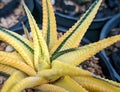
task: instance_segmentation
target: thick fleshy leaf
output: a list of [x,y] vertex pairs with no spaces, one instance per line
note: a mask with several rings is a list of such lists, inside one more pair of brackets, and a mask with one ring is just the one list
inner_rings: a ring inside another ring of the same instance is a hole
[[2,55],[9,58],[12,58],[17,59],[22,61],[20,62],[26,62],[24,60],[20,55],[20,54],[14,51],[15,52],[10,52],[0,51],[0,55]]
[[0,72],[11,75],[12,74],[18,70],[14,68],[6,65],[0,64]]
[[[91,76],[92,74],[92,73],[86,70],[84,70],[78,67],[76,67],[72,65],[67,64],[59,61],[53,61],[52,65],[52,69],[61,71],[61,74],[60,75],[65,74],[71,76]],[[59,75],[59,71],[58,74]]]
[[0,63],[6,65],[8,65],[14,68],[21,70],[21,71],[26,73],[26,74],[34,76],[32,75],[36,75],[36,74],[35,70],[25,63],[23,63],[25,62],[20,59],[16,57],[12,56],[11,55],[13,54],[2,52],[0,52]]
[[22,80],[22,79],[26,77],[27,76],[23,73],[18,71],[16,72],[10,76],[4,84],[4,85],[1,91],[0,92],[9,92],[12,87],[18,82]]
[[22,24],[23,26],[25,37],[30,41],[32,41],[32,37],[31,39],[29,32],[27,28],[24,24]]
[[73,77],[74,80],[88,90],[88,91],[93,92],[119,92],[120,90],[120,88],[115,86],[114,85],[107,82],[103,81],[100,79],[90,77],[86,77],[85,75],[85,77],[81,76],[77,77]]
[[120,83],[118,82],[107,79],[99,77],[100,76],[92,75],[93,78],[103,81],[107,83],[116,87],[120,88]]
[[41,92],[70,92],[64,89],[65,88],[60,87],[50,84],[44,84],[42,85],[41,85],[37,87],[34,88],[38,90]]
[[0,40],[5,42],[12,46],[17,52],[18,50],[18,52],[27,64],[31,66],[33,68],[34,68],[33,63],[33,45],[32,47],[33,44],[28,40],[16,33],[3,28],[0,28]]
[[50,63],[48,49],[45,41],[39,28],[37,25],[37,24],[34,19],[32,15],[27,7],[23,1],[23,3],[24,7],[27,14],[30,26],[32,33],[34,48],[34,64],[37,71],[38,69],[38,71],[45,68],[49,68],[50,67]]
[[80,64],[82,62],[86,60],[94,55],[105,48],[109,46],[118,41],[120,41],[120,35],[115,36],[111,37],[110,37],[100,41],[87,45],[77,48],[73,49],[69,49],[64,51],[59,52],[54,56],[52,58],[53,61],[55,59],[61,61],[62,62],[69,63],[71,65],[75,65],[75,66]]
[[94,2],[89,9],[83,16],[80,20],[79,19],[77,23],[75,23],[75,24],[72,28],[68,29],[70,30],[66,32],[65,35],[63,35],[52,49],[50,52],[50,54],[54,54],[53,55],[58,52],[61,51],[72,48],[78,47],[79,44],[85,33],[90,25],[96,14],[100,5],[102,0],[95,0]]
[[55,17],[52,5],[51,6],[50,0],[42,0],[43,12],[43,26],[42,27],[43,35],[45,39],[49,49],[51,49],[55,44],[57,40],[57,36],[56,25]]
[[70,92],[89,92],[80,85],[68,76],[66,76],[62,78],[55,82],[54,84],[63,88],[69,91]]
[[38,72],[38,76],[42,76],[49,79],[57,78],[57,77],[69,75],[70,76],[90,76],[93,74],[89,72],[90,71],[84,70],[78,67],[72,66],[68,64],[57,61],[54,61],[52,64],[52,68],[47,70],[45,70]]
[[40,86],[39,85],[47,83],[48,81],[43,78],[37,77],[28,77],[26,78],[25,78],[17,83],[13,88],[11,88],[10,92],[21,92],[25,89],[28,88],[32,88],[36,86]]

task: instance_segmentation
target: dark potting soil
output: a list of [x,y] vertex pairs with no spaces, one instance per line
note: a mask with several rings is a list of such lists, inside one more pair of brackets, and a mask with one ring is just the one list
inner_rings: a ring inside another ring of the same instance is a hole
[[[79,0],[54,0],[56,1],[54,7],[55,7],[55,11],[57,11],[63,14],[68,15],[74,17],[81,17],[91,5],[92,4],[94,0],[86,0],[86,2],[79,4],[81,3],[78,3],[74,2]],[[120,11],[120,0],[103,0],[103,1],[100,7],[97,16],[96,14],[96,19],[99,18],[104,18],[109,16],[113,16],[114,15]]]
[[91,72],[96,75],[103,77],[105,77],[104,73],[103,75],[102,67],[99,65],[100,59],[97,57],[94,56],[90,58],[81,64],[80,63],[80,67],[82,67],[82,68]]
[[[111,54],[120,50],[120,42],[118,42],[114,44],[107,48],[106,47],[106,52],[109,57]],[[109,34],[109,36],[113,36],[119,34],[120,34],[120,24],[117,28],[113,28]]]

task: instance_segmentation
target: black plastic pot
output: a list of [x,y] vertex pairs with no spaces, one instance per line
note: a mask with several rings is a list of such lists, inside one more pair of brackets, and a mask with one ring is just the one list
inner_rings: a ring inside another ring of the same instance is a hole
[[[112,18],[115,14],[111,11],[109,10],[113,10],[115,7],[119,7],[120,3],[118,6],[117,2],[116,2],[113,0],[105,0],[105,4],[106,2],[107,4],[110,9],[106,9],[102,11],[99,12],[96,17],[93,21],[91,25],[85,35],[85,37],[89,39],[90,41],[94,42],[99,40],[99,36],[101,35],[99,35],[101,31],[101,30],[106,22]],[[78,19],[79,21],[79,17],[74,17],[74,14],[70,14],[75,12],[72,12],[75,10],[71,10],[69,13],[69,8],[73,7],[72,5],[71,7],[69,6],[64,4],[61,0],[61,3],[60,0],[59,1],[59,3],[56,3],[56,6],[60,7],[64,10],[65,8],[68,12],[67,13],[59,11],[60,10],[55,11],[57,22],[57,23],[59,26],[59,31],[63,31],[64,32],[68,30],[72,25],[77,22]],[[120,11],[118,9],[118,11],[116,13]],[[107,13],[107,17],[106,15]],[[105,17],[102,17],[103,16]]]
[[[61,32],[66,32],[71,26],[72,28],[72,25],[80,18],[76,18],[68,16],[58,12],[55,12],[56,19],[57,23],[57,30]],[[97,41],[99,38],[100,30],[99,32],[97,28],[100,28],[102,24],[102,26],[112,17],[105,17],[107,18],[99,19],[95,19],[93,23],[92,22],[92,26],[90,26],[89,30],[91,30],[86,33],[86,35],[89,37],[84,36],[87,38],[91,41]],[[33,16],[34,15],[37,22],[40,26],[41,28],[42,20],[42,8],[41,4],[39,0],[35,0],[36,2],[36,3],[35,7],[36,5],[35,10],[37,11],[33,12]],[[95,34],[94,36],[92,35]]]
[[[65,30],[72,26],[75,22],[78,22],[76,21],[80,19],[78,18],[73,17],[57,12],[55,12],[57,21],[59,21],[57,23],[62,27],[63,27],[65,28],[60,30],[64,32],[65,31],[67,31]],[[90,29],[99,29],[103,27],[104,25],[112,16],[108,16],[110,17],[100,18],[102,19],[96,19],[96,17],[93,21],[93,22],[89,28]],[[62,23],[64,22],[67,24]]]
[[[102,28],[106,22],[110,19],[111,19],[112,16],[107,17],[98,19],[94,19],[91,25],[85,35],[85,37],[89,39],[90,41],[94,42],[98,40],[99,39],[99,35],[101,31]],[[70,27],[74,25],[74,23],[78,22],[76,21],[80,19],[78,18],[77,18],[66,15],[63,14],[58,12],[55,12],[56,16],[57,23],[59,27],[59,31],[66,32]]]
[[[23,34],[23,30],[21,22],[22,24],[22,22],[26,25],[28,25],[28,22],[26,14],[18,23],[8,29],[11,30],[20,34]],[[34,1],[32,0],[25,0],[25,2],[30,11],[32,12],[34,8]],[[13,0],[13,1],[14,1],[15,0]]]
[[[34,6],[35,5],[34,9],[32,13],[36,21],[40,28],[42,28],[42,9],[41,2],[39,0],[35,0]],[[57,25],[57,30],[63,32],[67,32],[63,30],[65,29],[60,26],[60,25]],[[56,13],[55,16],[57,17]],[[61,31],[62,30],[64,31]]]
[[[0,17],[6,17],[10,15],[12,12],[13,14],[14,9],[15,9],[19,6],[20,2],[20,0],[11,0],[11,1],[7,3],[4,7],[0,9]],[[6,2],[5,0],[4,2]],[[0,3],[1,3],[1,2],[0,1]]]
[[[100,40],[105,38],[108,37],[109,32],[114,28],[120,24],[120,13],[115,16],[107,23],[106,24],[103,28],[100,35]],[[119,81],[120,83],[120,76],[117,72],[113,66],[110,62],[111,62],[110,57],[107,56],[105,50],[104,50],[100,52],[101,55],[103,60],[105,63],[109,71],[110,75],[112,79],[112,80]],[[119,69],[118,71],[120,71]]]

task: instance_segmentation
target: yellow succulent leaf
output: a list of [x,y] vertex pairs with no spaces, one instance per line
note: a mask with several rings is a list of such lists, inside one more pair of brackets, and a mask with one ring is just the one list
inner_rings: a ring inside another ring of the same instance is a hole
[[62,78],[55,82],[54,85],[60,86],[61,87],[69,91],[70,92],[88,92],[88,91],[76,82],[68,76],[66,76]]
[[10,75],[17,71],[18,70],[14,68],[6,65],[0,64],[0,72],[2,72]]
[[3,54],[0,53],[0,63],[6,65],[8,65],[14,68],[21,70],[21,71],[26,73],[26,74],[34,76],[32,75],[36,75],[36,71],[29,66],[19,59],[16,59],[16,57],[14,58],[7,57]]
[[33,43],[27,39],[20,35],[19,34],[7,29],[3,28],[0,27],[0,32],[5,34],[9,36],[10,38],[13,37],[15,41],[15,39],[16,39],[21,42],[22,42],[32,48],[33,48]]
[[120,83],[118,82],[107,79],[99,77],[100,76],[92,75],[92,77],[105,82],[116,87],[120,88]]
[[50,54],[54,54],[53,55],[58,52],[61,51],[72,48],[78,47],[79,44],[85,33],[90,25],[96,14],[102,1],[103,0],[95,0],[94,2],[89,9],[83,16],[79,21],[78,19],[78,22],[71,28],[58,40],[56,44],[52,49],[50,52]]
[[[23,73],[18,71],[14,73],[6,80],[6,83],[5,81],[4,85],[1,91],[0,92],[9,92],[12,87],[18,82],[22,80],[22,79],[26,77],[27,76]],[[16,92],[17,92],[17,91],[16,90]]]
[[[78,67],[76,67],[72,65],[67,64],[59,61],[53,61],[52,64],[52,69],[56,70],[61,71],[61,74],[60,75],[65,74],[65,75],[74,76],[91,76],[92,74],[92,73],[86,70],[84,70]],[[59,75],[59,71],[58,74]]]
[[24,60],[20,55],[20,54],[14,51],[15,52],[10,52],[0,51],[0,55],[2,55],[6,57],[11,58],[18,59],[24,62],[26,62]]
[[113,44],[118,41],[120,41],[120,35],[115,35],[117,36],[110,37],[99,41],[91,44],[80,47],[75,49],[71,49],[57,53],[55,56],[52,57],[55,59],[65,63],[69,63],[71,65],[75,65],[75,66],[80,64],[81,63],[94,55],[103,49]]
[[37,87],[34,88],[41,92],[70,92],[64,89],[65,88],[60,87],[50,84],[45,84],[41,85]]
[[43,7],[43,25],[42,28],[43,26],[42,30],[43,36],[45,38],[47,45],[49,49],[50,50],[55,44],[57,40],[56,24],[55,17],[52,5],[51,6],[50,0],[42,0],[42,5],[43,3],[42,7],[43,5],[42,9]]
[[17,83],[17,84],[13,86],[9,92],[21,92],[26,88],[30,88],[41,85],[42,84],[49,82],[45,79],[40,77],[28,77],[26,78],[25,78]]
[[51,79],[59,77],[68,75],[71,76],[90,76],[93,74],[89,72],[90,71],[84,70],[78,67],[72,66],[68,64],[57,61],[53,61],[52,66],[52,68],[47,70],[48,69],[38,72],[38,76],[40,76],[44,77],[48,79]]
[[19,35],[18,34],[3,28],[0,28],[0,40],[5,42],[12,46],[17,52],[18,50],[18,52],[27,64],[31,66],[33,68],[34,68],[33,65],[33,61],[32,63],[33,59],[33,48],[32,50],[33,46],[31,45],[33,45],[30,41]]
[[23,27],[24,33],[26,37],[29,41],[32,41],[32,38],[31,38],[28,30],[26,26],[23,24]]
[[81,76],[77,77],[73,77],[74,80],[85,88],[91,92],[119,92],[120,91],[120,87],[117,87],[112,84],[109,83],[97,78],[89,77],[90,76],[86,77],[88,76],[82,77],[84,76]]
[[[34,19],[32,15],[27,7],[23,1],[24,8],[28,17],[29,22],[32,33],[33,38],[34,50],[34,64],[37,71],[41,70],[44,66],[44,68],[49,68],[50,66],[49,54],[47,46],[45,41],[39,28],[37,25],[37,24]],[[41,63],[42,67],[41,69],[40,65]]]

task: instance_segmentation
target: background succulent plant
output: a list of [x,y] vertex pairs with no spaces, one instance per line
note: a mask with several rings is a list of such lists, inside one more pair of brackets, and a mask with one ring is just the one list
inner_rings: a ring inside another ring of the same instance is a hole
[[26,6],[23,1],[23,3],[24,7],[27,14],[30,25],[31,28],[33,41],[23,37],[20,35],[6,29],[2,28],[0,28],[0,40],[1,40],[7,43],[13,47],[16,51],[17,52],[8,52],[0,51],[0,71],[9,74],[10,76],[5,83],[2,89],[1,88],[1,92],[20,92],[25,89],[28,88],[32,88],[40,92],[89,92],[87,91],[96,92],[119,92],[120,90],[120,84],[109,80],[98,77],[88,71],[82,69],[76,66],[78,65],[85,60],[94,55],[101,50],[110,45],[118,41],[120,41],[120,35],[114,36],[85,46],[79,47],[78,46],[87,29],[91,23],[102,1],[103,0],[95,0],[94,2],[89,9],[78,22],[63,35],[59,40],[57,39],[56,24],[54,15],[52,7],[50,0],[42,0],[43,8],[43,24],[42,31],[39,29],[33,17],[30,12]]

